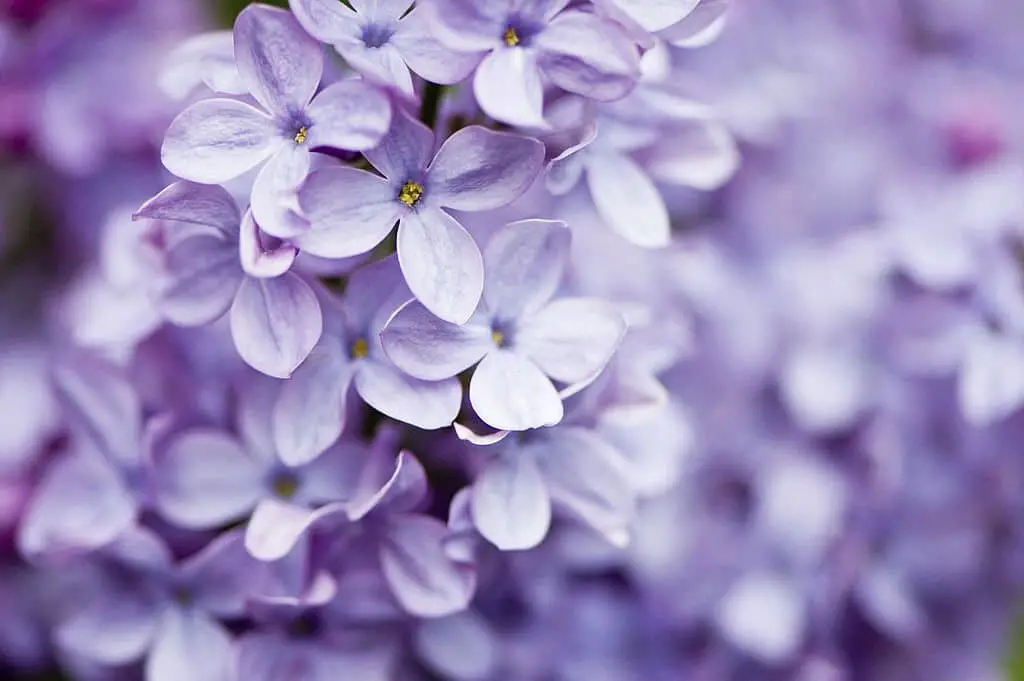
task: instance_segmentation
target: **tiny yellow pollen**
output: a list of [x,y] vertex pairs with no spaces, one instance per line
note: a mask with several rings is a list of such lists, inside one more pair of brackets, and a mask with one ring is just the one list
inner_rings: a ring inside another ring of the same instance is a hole
[[362,338],[358,338],[352,343],[351,350],[351,356],[358,359],[367,357],[369,353],[369,345],[366,339]]
[[515,28],[509,26],[505,31],[502,37],[505,44],[510,47],[514,47],[520,45],[520,38]]
[[398,199],[404,204],[409,207],[415,206],[421,198],[424,192],[423,186],[414,181],[410,180],[405,182],[399,193]]
[[294,137],[294,141],[298,144],[302,144],[306,142],[308,135],[308,131],[307,127],[301,127],[296,133]]
[[493,341],[495,345],[500,347],[504,345],[505,339],[505,334],[501,330],[493,329],[491,336]]

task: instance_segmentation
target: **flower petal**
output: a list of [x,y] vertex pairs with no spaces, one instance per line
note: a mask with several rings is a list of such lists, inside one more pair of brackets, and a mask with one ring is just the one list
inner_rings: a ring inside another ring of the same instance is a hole
[[240,265],[237,247],[230,241],[206,235],[197,235],[185,239],[175,245],[167,254],[165,278],[160,284],[158,306],[162,314],[172,323],[183,326],[195,326],[207,324],[223,315],[231,305],[242,281],[243,273]]
[[360,29],[357,14],[342,2],[335,0],[290,0],[289,5],[297,20],[310,35],[325,43],[333,43],[337,40],[345,37],[358,35]]
[[506,48],[500,47],[486,56],[477,69],[473,84],[475,97],[482,110],[496,120],[515,126],[538,128],[547,128],[543,115],[543,87],[537,55],[534,51],[519,47]]
[[1024,346],[1019,339],[987,331],[979,331],[967,346],[959,377],[957,396],[960,408],[969,423],[978,426],[985,426],[1006,418],[1020,409],[1024,402]]
[[207,184],[223,183],[241,175],[269,157],[281,143],[272,120],[262,112],[247,104],[234,100],[215,98],[200,101],[188,107],[172,121],[166,133],[161,150],[161,158],[164,165],[170,172],[185,179]]
[[464,610],[468,605],[476,587],[476,574],[471,567],[453,562],[445,553],[443,546],[448,534],[448,528],[437,519],[416,515],[392,518],[386,536],[380,547],[380,561],[384,576],[397,600],[409,614],[420,617],[440,617]]
[[554,386],[535,364],[525,357],[507,350],[498,350],[489,353],[476,369],[470,382],[469,397],[474,410],[485,423],[497,429],[519,431],[557,424],[563,418],[563,405]]
[[220,534],[202,549],[182,561],[179,565],[179,577],[188,590],[195,605],[206,612],[225,618],[235,618],[245,614],[247,603],[257,585],[261,586],[266,576],[246,550],[244,544],[244,529],[238,528]]
[[179,681],[185,678],[196,681],[231,681],[234,672],[232,640],[225,628],[206,614],[194,608],[185,609],[172,607],[166,610],[160,620],[145,666],[146,681]]
[[392,87],[410,98],[416,97],[413,82],[409,68],[395,45],[389,43],[376,47],[369,47],[360,40],[335,44],[336,48],[346,61],[356,70],[368,79],[387,87]]
[[389,129],[391,120],[391,103],[381,90],[361,80],[348,80],[336,83],[324,89],[314,98],[307,111],[312,123],[306,144],[311,147],[328,147],[347,150],[366,150],[379,144]]
[[662,141],[643,152],[643,162],[651,177],[663,182],[709,191],[720,187],[734,175],[740,163],[739,151],[732,136],[724,125],[717,121],[706,119],[695,119],[677,128]]
[[431,430],[450,426],[460,410],[462,399],[462,388],[457,378],[435,381],[425,381],[408,376],[389,364],[379,361],[367,361],[362,363],[355,377],[356,389],[367,404],[388,416],[422,429]]
[[551,220],[523,220],[506,225],[492,236],[485,247],[484,256],[486,278],[483,297],[489,311],[500,319],[512,320],[536,312],[552,297],[559,286],[569,254],[571,234],[564,222]]
[[369,172],[343,167],[331,167],[313,171],[299,191],[299,205],[310,223],[309,231],[295,237],[294,241],[302,250],[318,256],[335,258],[351,256],[367,252],[384,240],[406,208],[396,198],[396,191],[388,182]]
[[391,41],[398,50],[408,67],[418,75],[432,83],[447,84],[458,83],[468,78],[480,61],[481,55],[474,53],[459,52],[452,50],[441,43],[430,29],[425,9],[415,8],[404,17]]
[[172,184],[144,203],[132,217],[176,221],[215,227],[229,237],[238,231],[241,218],[238,208],[233,198],[223,187],[180,181]]
[[305,108],[319,85],[323,68],[323,52],[320,43],[308,35],[290,12],[265,5],[254,4],[245,8],[237,17],[234,27],[235,56],[240,77],[256,100],[268,110],[278,115],[292,114]]
[[545,185],[550,192],[557,196],[563,196],[573,189],[578,183],[585,169],[585,163],[583,151],[593,143],[597,135],[597,127],[596,123],[589,123],[584,130],[580,141],[564,151],[548,163],[545,173]]
[[472,515],[478,531],[489,541],[503,551],[530,549],[540,544],[547,535],[551,520],[551,503],[544,480],[532,457],[517,451],[509,456],[499,456],[487,466],[473,484],[472,503]]
[[680,21],[693,11],[695,7],[699,4],[700,0],[598,0],[602,6],[613,5],[646,30],[652,32],[664,29]]
[[694,48],[706,46],[715,40],[721,33],[725,26],[730,0],[701,0],[697,7],[683,19],[662,31],[659,35],[665,41],[677,47],[688,48]]
[[631,242],[640,246],[653,248],[667,245],[670,239],[670,223],[667,209],[660,193],[646,173],[630,158],[622,154],[603,152],[591,156],[587,164],[587,179],[594,202],[602,218],[612,229]]
[[297,205],[296,192],[310,171],[311,154],[307,146],[284,142],[258,173],[250,193],[250,211],[254,220],[264,232],[280,238],[290,238],[303,233],[309,228],[308,221],[296,212]]
[[251,555],[261,561],[277,561],[287,556],[314,524],[322,519],[332,516],[345,514],[341,504],[329,504],[317,510],[306,509],[271,498],[262,500],[256,508],[246,529],[245,544]]
[[287,465],[298,466],[310,462],[330,447],[340,436],[345,424],[346,398],[353,368],[339,346],[338,339],[326,335],[322,341],[282,387],[273,411],[274,440],[281,460]]
[[202,84],[219,94],[240,95],[247,94],[247,89],[241,81],[235,64],[232,32],[227,30],[202,33],[184,41],[169,54],[159,75],[159,83],[162,90],[175,100],[184,100]]
[[481,360],[493,346],[489,327],[473,324],[460,326],[440,319],[431,313],[419,302],[413,301],[399,309],[381,334],[382,343],[386,354],[399,368],[412,376],[426,380],[440,380],[454,376]]
[[465,323],[473,314],[481,298],[484,277],[482,256],[476,243],[464,227],[442,210],[426,208],[408,213],[402,218],[398,232],[397,251],[402,271],[411,291],[432,313],[445,320],[459,324]]
[[428,171],[428,200],[434,204],[464,211],[483,211],[505,206],[521,196],[532,184],[542,170],[545,152],[544,145],[535,139],[505,132],[495,132],[479,126],[471,126],[454,133],[440,148]]
[[86,604],[58,623],[53,633],[57,646],[66,653],[78,654],[87,660],[109,666],[119,666],[137,661],[144,655],[153,638],[160,613],[160,606],[151,595],[109,587],[88,598]]
[[297,257],[298,251],[295,247],[285,242],[279,242],[277,246],[271,249],[265,248],[264,243],[266,239],[250,213],[246,214],[241,226],[239,237],[239,252],[242,269],[250,276],[262,278],[271,278],[280,276],[289,270]]
[[541,53],[539,60],[541,70],[556,85],[565,90],[603,101],[612,101],[626,96],[637,84],[641,75],[639,53],[634,42],[616,25],[594,14],[580,11],[569,11],[560,15],[537,36],[536,44]]
[[479,52],[492,49],[500,44],[500,38],[510,3],[480,2],[476,0],[436,0],[424,4],[431,32],[446,45],[459,52]]
[[233,339],[241,357],[252,367],[265,374],[279,378],[287,378],[309,354],[321,336],[323,322],[320,307],[315,295],[307,283],[295,274],[289,273],[276,279],[245,278],[231,307],[231,327]]
[[430,128],[400,109],[396,109],[393,113],[390,130],[379,145],[363,153],[368,161],[388,179],[399,185],[410,179],[418,179],[430,162],[434,151],[435,138]]
[[180,435],[154,453],[152,464],[154,502],[158,511],[165,519],[178,526],[190,529],[203,529],[214,528],[242,517],[255,506],[263,492],[264,468],[244,451],[234,438],[225,433],[210,429],[195,429]]
[[625,335],[626,323],[621,313],[611,304],[603,300],[576,298],[555,300],[539,312],[523,322],[515,336],[516,350],[528,356],[547,376],[565,383],[575,383],[589,379],[601,371],[609,361]]

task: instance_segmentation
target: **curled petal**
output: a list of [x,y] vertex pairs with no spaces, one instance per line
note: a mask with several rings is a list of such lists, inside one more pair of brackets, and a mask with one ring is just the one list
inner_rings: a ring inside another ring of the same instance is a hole
[[242,269],[251,276],[265,278],[270,278],[280,276],[289,270],[297,257],[299,250],[283,241],[273,248],[268,248],[264,246],[265,237],[253,219],[251,214],[247,214],[242,224],[239,239],[240,258]]
[[296,192],[309,172],[311,161],[311,153],[305,145],[297,145],[290,142],[284,142],[258,173],[250,194],[250,211],[254,220],[264,232],[280,238],[290,238],[303,233],[309,228],[308,221],[296,212]]
[[223,187],[183,181],[179,181],[168,186],[158,194],[144,203],[133,216],[133,219],[142,218],[177,221],[214,227],[229,237],[237,232],[241,217],[235,201]]
[[461,326],[439,319],[428,311],[421,303],[413,301],[397,311],[381,334],[383,348],[388,357],[401,369],[412,376],[426,380],[442,380],[456,375],[481,360],[493,346],[489,328],[474,323]]
[[262,561],[276,561],[286,557],[312,527],[318,522],[326,518],[344,515],[343,504],[329,504],[317,510],[303,508],[275,499],[269,498],[261,501],[255,510],[246,529],[245,546],[253,557]]

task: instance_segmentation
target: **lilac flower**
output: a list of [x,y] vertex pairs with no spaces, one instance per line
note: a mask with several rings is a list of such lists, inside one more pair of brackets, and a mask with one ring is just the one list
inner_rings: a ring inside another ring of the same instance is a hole
[[379,335],[395,310],[413,297],[402,278],[397,259],[392,256],[359,269],[349,277],[342,300],[330,309],[325,333],[311,355],[283,387],[274,414],[274,432],[278,450],[283,461],[294,466],[310,461],[339,437],[344,427],[347,394],[351,384],[366,403],[388,416],[423,429],[434,429],[451,425],[461,406],[462,389],[456,377],[438,381],[425,381],[408,376],[394,367],[384,354]]
[[384,350],[400,369],[423,380],[439,380],[453,376],[478,363],[470,383],[469,399],[480,418],[493,427],[508,430],[523,430],[558,423],[564,414],[561,398],[552,380],[568,384],[584,383],[598,374],[611,357],[627,329],[621,314],[605,301],[580,298],[554,299],[569,252],[570,234],[563,222],[531,220],[508,224],[491,238],[485,250],[486,278],[481,305],[466,325],[460,327],[434,317],[424,305],[412,301],[397,312],[382,334]]
[[234,38],[232,32],[224,30],[199,34],[184,41],[167,57],[165,67],[161,73],[159,81],[161,88],[170,96],[178,100],[184,100],[203,84],[215,93],[242,96],[250,93],[239,74],[234,54]]
[[595,4],[614,18],[638,33],[638,38],[642,39],[643,32],[649,32],[678,47],[699,47],[709,43],[721,33],[730,0],[680,0],[676,3],[663,0],[595,0]]
[[480,61],[474,80],[474,91],[479,106],[490,116],[509,125],[546,128],[543,114],[543,91],[545,78],[560,89],[605,102],[625,96],[636,84],[640,75],[638,49],[617,24],[592,13],[566,8],[570,0],[434,0],[425,5],[439,39],[454,50],[475,54]]
[[234,678],[232,640],[220,618],[237,618],[244,613],[245,601],[253,584],[253,565],[243,548],[240,532],[221,535],[201,551],[175,566],[167,548],[155,534],[135,529],[89,559],[96,572],[72,598],[55,629],[56,644],[64,651],[104,665],[117,666],[137,661],[145,655],[145,681],[170,681],[184,674],[202,681],[229,681]]
[[283,205],[309,172],[311,150],[321,146],[361,151],[377,144],[388,129],[391,105],[385,95],[361,81],[345,81],[329,86],[314,97],[324,68],[322,51],[288,12],[256,3],[242,12],[236,21],[234,32],[234,51],[239,77],[261,109],[237,100],[218,98],[196,102],[179,115],[168,129],[162,149],[163,164],[177,176],[197,182],[212,184],[228,181],[265,162],[254,183],[251,202],[256,221],[270,233],[280,237],[295,236],[306,224]]
[[396,113],[390,132],[382,144],[364,155],[385,177],[350,168],[326,168],[313,172],[299,191],[299,204],[310,223],[310,230],[296,237],[294,242],[305,252],[326,257],[343,257],[366,252],[379,243],[399,220],[397,248],[402,271],[413,294],[434,314],[455,324],[467,321],[479,301],[485,273],[478,248],[468,231],[444,209],[474,212],[503,207],[523,194],[539,173],[544,154],[544,145],[533,139],[472,126],[454,133],[434,155],[434,137],[427,127],[403,113]]
[[415,94],[410,69],[428,81],[444,84],[457,83],[470,74],[476,65],[474,57],[444,48],[430,32],[421,9],[415,7],[410,11],[412,0],[357,0],[351,9],[338,0],[290,0],[290,5],[298,20],[311,35],[326,43],[332,44],[347,62],[366,76],[384,84],[393,86],[410,97]]
[[136,216],[184,223],[180,237],[171,240],[166,257],[167,274],[159,296],[159,307],[168,320],[180,325],[192,326],[208,324],[229,310],[232,335],[240,356],[257,370],[275,377],[287,377],[306,357],[318,341],[322,330],[322,313],[313,290],[300,275],[288,271],[297,254],[295,249],[261,234],[251,214],[241,217],[234,201],[222,187],[178,181],[147,202],[137,211]]

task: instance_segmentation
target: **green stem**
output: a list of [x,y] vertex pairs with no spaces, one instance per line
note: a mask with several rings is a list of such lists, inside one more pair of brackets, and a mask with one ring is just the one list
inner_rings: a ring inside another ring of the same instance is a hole
[[424,90],[420,113],[420,120],[428,126],[433,129],[436,125],[439,113],[440,104],[443,98],[444,86],[432,83],[427,83]]

